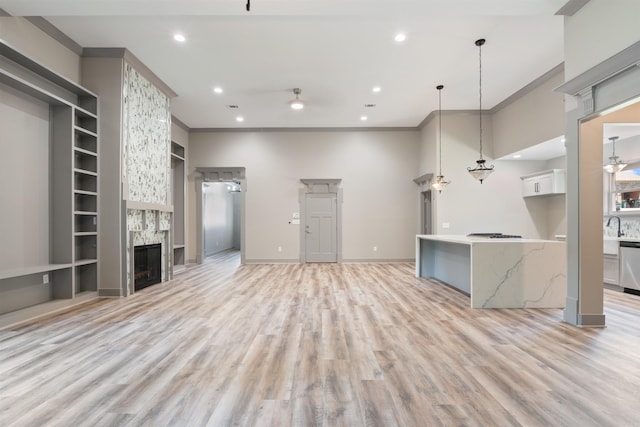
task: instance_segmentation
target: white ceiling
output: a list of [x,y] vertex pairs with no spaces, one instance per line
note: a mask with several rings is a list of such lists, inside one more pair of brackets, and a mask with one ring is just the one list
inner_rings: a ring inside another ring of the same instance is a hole
[[[443,84],[442,105],[443,110],[478,109],[478,49],[473,42],[480,37],[488,40],[482,50],[483,74],[483,107],[488,110],[563,61],[563,17],[553,15],[568,1],[559,0],[252,0],[250,13],[245,11],[245,0],[0,0],[0,7],[13,16],[42,16],[83,47],[126,47],[179,95],[172,102],[173,115],[192,128],[349,127],[415,127],[438,106],[436,85]],[[306,108],[298,113],[287,106],[295,87],[301,88]],[[397,32],[407,33],[407,39],[402,45],[393,40]],[[187,36],[187,42],[177,43],[172,38],[175,31]],[[224,88],[224,94],[216,95],[211,91],[216,84]],[[383,90],[375,95],[371,89],[378,84]],[[246,118],[242,124],[235,121],[237,114]],[[375,108],[365,108],[364,104],[376,104]],[[239,109],[229,109],[226,105],[238,105]],[[362,115],[369,116],[366,122],[359,120]]]

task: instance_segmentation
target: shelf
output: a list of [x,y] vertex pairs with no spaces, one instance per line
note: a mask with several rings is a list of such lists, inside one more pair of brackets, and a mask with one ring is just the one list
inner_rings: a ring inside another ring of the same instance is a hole
[[77,233],[88,233],[92,232],[93,233],[97,232],[97,215],[93,214],[87,215],[80,214],[78,215],[74,215],[74,231]]
[[97,172],[94,172],[83,169],[74,168],[74,172],[77,173],[88,175],[96,177],[98,176]]
[[173,247],[174,251],[176,249],[184,249],[185,245],[183,244],[174,244]]
[[183,161],[185,160],[185,158],[178,155],[174,153],[171,153],[171,156],[173,159],[177,159]]
[[97,216],[97,212],[95,211],[87,211],[77,210],[72,213],[75,215],[93,216]]
[[77,232],[73,234],[76,236],[84,236],[97,235],[97,232],[91,231],[89,232]]
[[171,146],[171,154],[184,160],[185,154],[185,148],[181,145],[177,143],[172,141]]
[[78,169],[85,170],[96,173],[98,172],[97,166],[98,164],[97,157],[95,153],[87,152],[85,150],[74,148],[74,168]]
[[97,263],[87,263],[89,264],[77,265],[75,269],[75,287],[74,291],[76,295],[86,292],[92,292],[97,291]]
[[32,274],[42,273],[55,271],[73,267],[72,264],[44,264],[46,265],[33,266],[20,268],[16,269],[6,270],[0,271],[0,280],[24,276]]
[[76,266],[80,266],[93,264],[97,264],[97,259],[80,259],[74,262],[75,267]]
[[79,194],[93,196],[97,196],[97,193],[94,191],[78,190],[74,190],[74,193]]
[[93,151],[88,150],[78,147],[74,147],[74,151],[77,152],[85,154],[90,156],[97,157],[97,153]]
[[77,193],[84,192],[87,194],[91,193],[96,194],[98,187],[97,178],[97,174],[93,173],[86,173],[83,171],[74,170],[74,191]]
[[84,263],[84,260],[93,260],[97,259],[97,233],[91,233],[87,235],[82,235],[74,236],[75,244],[75,263]]
[[85,136],[97,137],[97,133],[89,130],[83,127],[78,126],[74,126],[75,131],[82,134],[87,135]]
[[96,193],[79,191],[74,191],[74,203],[75,211],[90,212],[97,212],[97,198]]
[[77,295],[72,299],[63,299],[53,300],[0,315],[0,329],[15,325],[16,324],[35,319],[43,316],[50,315],[59,311],[66,310],[73,307],[90,301],[99,297],[97,292],[83,292]]

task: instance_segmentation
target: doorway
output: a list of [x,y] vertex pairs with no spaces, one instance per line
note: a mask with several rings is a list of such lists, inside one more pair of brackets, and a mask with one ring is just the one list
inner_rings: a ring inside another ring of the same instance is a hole
[[421,193],[422,198],[421,221],[421,234],[433,234],[432,223],[432,193],[430,189]]
[[300,181],[306,186],[301,191],[300,198],[302,226],[300,236],[300,259],[301,263],[315,263],[319,262],[328,263],[340,262],[342,258],[341,243],[341,214],[342,192],[339,186],[341,179],[304,179]]
[[199,265],[207,257],[228,250],[240,250],[240,263],[244,265],[245,255],[245,191],[246,187],[245,168],[241,167],[230,168],[208,167],[198,167],[195,181],[196,199],[196,261]]

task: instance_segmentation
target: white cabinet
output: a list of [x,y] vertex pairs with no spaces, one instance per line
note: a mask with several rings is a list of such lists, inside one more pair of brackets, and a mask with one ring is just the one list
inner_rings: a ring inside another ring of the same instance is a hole
[[554,169],[531,174],[521,177],[523,197],[538,196],[557,194],[563,194],[566,192],[565,175],[565,171],[561,169]]
[[604,283],[615,285],[619,285],[619,260],[618,255],[603,254],[603,277]]

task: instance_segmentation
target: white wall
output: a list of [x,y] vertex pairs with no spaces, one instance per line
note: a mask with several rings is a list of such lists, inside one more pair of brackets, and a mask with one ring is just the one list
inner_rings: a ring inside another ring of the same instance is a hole
[[[191,132],[189,144],[190,171],[197,167],[246,167],[246,260],[298,261],[300,252],[300,227],[288,224],[293,212],[300,212],[299,191],[302,187],[301,178],[341,178],[344,198],[342,208],[343,260],[396,260],[413,259],[415,255],[414,237],[418,230],[419,216],[418,206],[419,190],[412,180],[417,176],[419,135],[417,130],[379,131],[326,131],[211,132]],[[191,217],[195,215],[194,177],[190,172],[189,183],[189,206]],[[194,227],[190,227],[190,234],[195,236]],[[282,246],[282,252],[277,251],[277,246]]]
[[554,138],[564,134],[565,130],[564,95],[553,90],[564,82],[563,72],[559,72],[548,80],[518,99],[491,115],[493,131],[493,154],[498,158]]
[[640,35],[638,31],[638,18],[640,14],[640,0],[591,0],[572,17],[565,17],[565,79],[569,80],[593,67],[627,47],[640,40]]
[[0,17],[0,38],[27,56],[46,67],[64,76],[70,80],[79,83],[81,74],[80,57],[70,50],[65,47],[33,25],[25,19],[20,17]]
[[[443,115],[442,143],[443,149],[442,167],[444,176],[452,183],[441,193],[435,193],[436,201],[436,226],[433,231],[437,234],[465,234],[473,232],[498,232],[521,235],[531,238],[547,238],[549,234],[546,212],[546,204],[540,201],[528,201],[522,197],[520,176],[545,169],[545,161],[494,161],[491,157],[492,126],[490,120],[483,120],[483,156],[487,161],[487,165],[495,165],[495,172],[481,184],[469,175],[466,167],[474,167],[479,155],[479,122],[477,113],[463,112],[447,112]],[[433,162],[426,158],[421,158],[421,173],[427,173]],[[435,134],[431,137],[424,134],[428,132],[429,126],[423,128],[423,140],[432,145],[436,145]],[[443,228],[446,223],[450,228]]]

